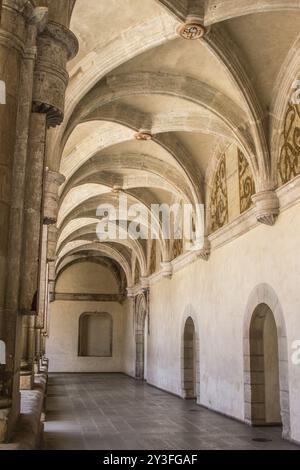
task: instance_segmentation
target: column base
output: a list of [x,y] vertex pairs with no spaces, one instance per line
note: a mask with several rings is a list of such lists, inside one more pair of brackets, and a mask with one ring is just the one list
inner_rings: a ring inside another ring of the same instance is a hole
[[11,410],[11,400],[3,398],[0,398],[0,444],[4,443],[7,441],[8,431],[8,423],[9,417]]
[[20,390],[32,390],[34,383],[34,376],[32,371],[21,371],[20,378]]

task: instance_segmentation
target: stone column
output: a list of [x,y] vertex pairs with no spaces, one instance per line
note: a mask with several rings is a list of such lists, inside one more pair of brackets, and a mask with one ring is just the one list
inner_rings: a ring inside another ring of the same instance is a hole
[[39,290],[38,299],[38,314],[35,319],[35,329],[36,333],[35,342],[35,371],[38,372],[41,361],[42,356],[41,343],[41,337],[42,331],[44,327],[45,315],[45,310],[47,302],[47,289],[48,279],[47,256],[48,230],[48,226],[43,225],[42,233],[41,250],[39,270],[39,281],[38,286]]
[[26,184],[24,204],[24,219],[21,274],[20,299],[19,311],[24,316],[23,341],[23,353],[22,357],[20,389],[31,389],[33,384],[34,340],[33,334],[34,326],[34,319],[29,315],[36,315],[38,298],[38,271],[40,251],[40,241],[43,175],[45,150],[46,128],[46,115],[42,114],[32,113],[31,118],[30,134],[28,150],[28,159],[26,171]]
[[52,261],[48,263],[48,287],[49,297],[49,301],[52,302],[54,301],[55,293],[55,281],[56,277],[55,268],[55,261]]
[[[20,352],[21,324],[17,314],[17,291],[13,291],[12,282],[14,283],[13,276],[19,274],[12,271],[12,265],[17,259],[18,253],[12,257],[11,246],[12,227],[20,215],[18,203],[14,198],[14,192],[19,181],[22,177],[21,158],[16,163],[15,143],[19,146],[21,153],[26,145],[26,130],[21,127],[23,116],[26,121],[26,107],[27,93],[24,101],[22,95],[25,85],[23,73],[32,57],[25,55],[23,66],[22,61],[25,50],[26,37],[27,33],[25,4],[30,5],[30,2],[18,0],[2,0],[0,32],[0,79],[6,84],[6,105],[0,105],[0,253],[0,338],[6,342],[7,361],[6,368],[2,375],[4,385],[0,399],[0,443],[5,440],[18,416],[19,410],[18,372]],[[6,406],[13,403],[11,409]],[[11,177],[14,170],[14,178]],[[10,259],[12,264],[8,265]]]
[[[46,143],[46,128],[58,126],[63,120],[65,92],[68,81],[68,74],[66,70],[67,61],[72,57],[77,50],[77,40],[69,30],[60,24],[50,21],[38,36],[37,41],[38,52],[34,74],[33,93],[33,112],[31,116],[30,141],[28,152],[28,161],[26,171],[26,188],[24,210],[24,231],[22,279],[20,298],[20,312],[24,315],[38,315],[39,275],[41,264],[41,238],[43,187],[44,182],[46,200],[49,192],[49,172],[46,171],[45,181],[43,181],[45,163]],[[23,377],[32,375],[34,358],[28,351],[34,351],[35,340],[32,333],[33,320],[27,320],[27,328],[23,340],[28,345],[22,349],[27,356],[23,358]],[[31,385],[23,379],[22,388],[27,388]],[[53,222],[47,219],[47,223]]]
[[135,330],[136,361],[135,370],[135,378],[138,380],[144,380],[144,372],[145,352],[144,350],[145,346],[144,342],[145,328],[145,319],[148,312],[148,306],[149,292],[148,288],[143,288],[135,299],[134,304]]
[[65,182],[65,178],[62,174],[53,171],[47,170],[45,178],[44,204],[44,224],[49,225],[55,225],[57,221],[58,214],[59,208],[59,190],[60,186]]
[[[36,41],[37,35],[45,26],[47,18],[47,8],[32,8],[30,3],[26,4],[27,36],[21,71],[20,88],[20,96],[17,123],[17,131],[14,155],[12,197],[13,202],[10,215],[10,226],[8,272],[6,304],[15,314],[19,322],[18,310],[21,310],[19,303],[19,292],[22,287],[21,278],[24,278],[24,271],[21,260],[24,260],[24,247],[21,242],[31,239],[32,233],[26,233],[26,202],[28,198],[28,189],[36,186],[36,181],[32,181],[37,173],[37,168],[31,165],[30,154],[32,128],[36,129],[36,123],[32,121],[31,115],[32,101],[34,68],[37,54]],[[30,388],[33,380],[32,369],[24,372],[27,362],[23,360],[21,364],[21,381],[25,381],[24,389]],[[23,339],[27,341],[28,324],[29,320],[24,318],[23,325]],[[27,344],[23,344],[23,355],[27,350]],[[16,354],[16,364],[19,360]],[[31,274],[25,271],[26,276]],[[28,166],[30,170],[30,176],[28,172]]]
[[[18,309],[23,313],[36,313],[37,295],[37,278],[39,254],[39,235],[42,194],[42,184],[36,188],[32,188],[32,178],[37,164],[39,179],[43,173],[46,127],[53,127],[61,123],[63,118],[65,91],[68,80],[66,69],[66,62],[76,54],[78,46],[76,38],[66,27],[50,21],[40,33],[37,40],[37,57],[35,62],[34,79],[30,84],[33,56],[22,62],[26,38],[34,40],[34,31],[25,24],[29,16],[31,21],[32,8],[30,0],[3,0],[0,34],[0,79],[7,83],[7,105],[0,110],[1,143],[0,148],[0,223],[2,228],[0,238],[0,338],[6,342],[7,350],[7,362],[5,374],[5,404],[12,399],[12,409],[6,413],[1,413],[4,417],[0,424],[0,442],[9,436],[19,413],[19,368],[21,352],[21,343],[22,324]],[[32,348],[32,320],[26,320],[24,354],[28,355]],[[25,241],[25,251],[22,258],[23,264],[21,292],[19,297],[21,243],[23,232],[27,235]],[[28,133],[28,120],[21,118],[31,112],[31,102],[33,111],[30,129]],[[25,194],[25,165],[29,184]],[[27,152],[27,137],[29,133],[31,144]],[[19,123],[20,133],[16,141],[16,129]],[[21,78],[25,87],[25,98],[23,91]],[[19,97],[22,97],[19,110]],[[0,409],[3,403],[0,398]],[[4,279],[8,272],[8,280]],[[30,275],[26,276],[28,268]],[[19,120],[17,125],[18,111]]]

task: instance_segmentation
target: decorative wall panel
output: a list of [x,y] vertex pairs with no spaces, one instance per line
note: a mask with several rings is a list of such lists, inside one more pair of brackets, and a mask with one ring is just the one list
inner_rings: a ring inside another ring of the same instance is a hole
[[239,185],[240,207],[240,213],[242,213],[249,209],[253,204],[252,197],[255,193],[255,184],[251,169],[249,164],[243,153],[238,149],[238,158],[239,180]]
[[228,198],[227,191],[226,168],[226,159],[224,155],[220,160],[216,173],[213,184],[211,196],[210,209],[211,231],[213,232],[224,226],[228,221]]
[[278,182],[280,186],[286,183],[295,177],[300,174],[300,106],[290,104],[286,113],[283,132],[281,138],[281,147],[278,165]]

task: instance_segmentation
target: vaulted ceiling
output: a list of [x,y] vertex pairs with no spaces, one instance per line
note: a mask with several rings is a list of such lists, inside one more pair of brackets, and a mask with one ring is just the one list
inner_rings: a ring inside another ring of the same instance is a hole
[[[218,154],[232,142],[240,147],[251,165],[257,188],[264,189],[270,170],[269,119],[275,104],[279,77],[283,77],[287,59],[299,35],[300,13],[299,1],[207,0],[76,0],[69,27],[79,39],[79,53],[69,64],[70,79],[66,99],[65,118],[61,127],[51,131],[48,146],[48,166],[64,175],[66,180],[61,189],[59,219],[58,272],[69,263],[88,258],[111,259],[113,267],[117,263],[125,274],[128,285],[133,283],[132,258],[137,256],[142,276],[147,276],[146,243],[131,239],[99,244],[96,233],[97,219],[96,210],[100,203],[117,204],[118,191],[126,192],[133,203],[140,202],[148,209],[151,203],[169,203],[183,200],[194,205],[205,201],[208,181]],[[183,24],[193,22],[204,25],[205,36],[196,40],[188,40],[181,37],[179,31]],[[162,260],[168,261],[169,254],[168,247],[161,242]],[[151,134],[151,140],[137,140],[136,135],[141,132]]]

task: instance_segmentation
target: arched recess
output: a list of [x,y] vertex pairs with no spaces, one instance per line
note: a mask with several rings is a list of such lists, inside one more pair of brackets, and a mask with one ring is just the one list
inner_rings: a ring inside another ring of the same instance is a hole
[[266,284],[261,284],[252,291],[247,306],[244,327],[244,377],[245,421],[252,425],[264,425],[273,424],[281,420],[283,437],[288,438],[290,434],[290,415],[288,369],[288,352],[285,322],[281,306],[276,294],[272,287]]
[[113,320],[111,315],[107,313],[89,312],[81,315],[79,321],[78,356],[83,357],[112,357],[113,353]]
[[182,398],[187,399],[197,399],[197,403],[200,403],[200,374],[199,351],[199,338],[196,315],[193,308],[190,304],[186,309],[181,330],[181,380]]
[[120,265],[124,272],[126,276],[127,286],[131,287],[133,282],[131,268],[129,263],[127,259],[116,249],[106,244],[92,243],[86,243],[84,240],[81,245],[77,247],[72,247],[64,253],[62,255],[58,260],[56,267],[56,275],[58,276],[63,268],[68,265],[73,256],[80,256],[92,253],[96,256],[102,256],[110,258]]
[[135,378],[138,380],[145,380],[145,350],[147,350],[147,347],[145,347],[145,323],[147,315],[147,293],[142,293],[136,298],[135,313],[135,331],[136,351],[136,355]]

